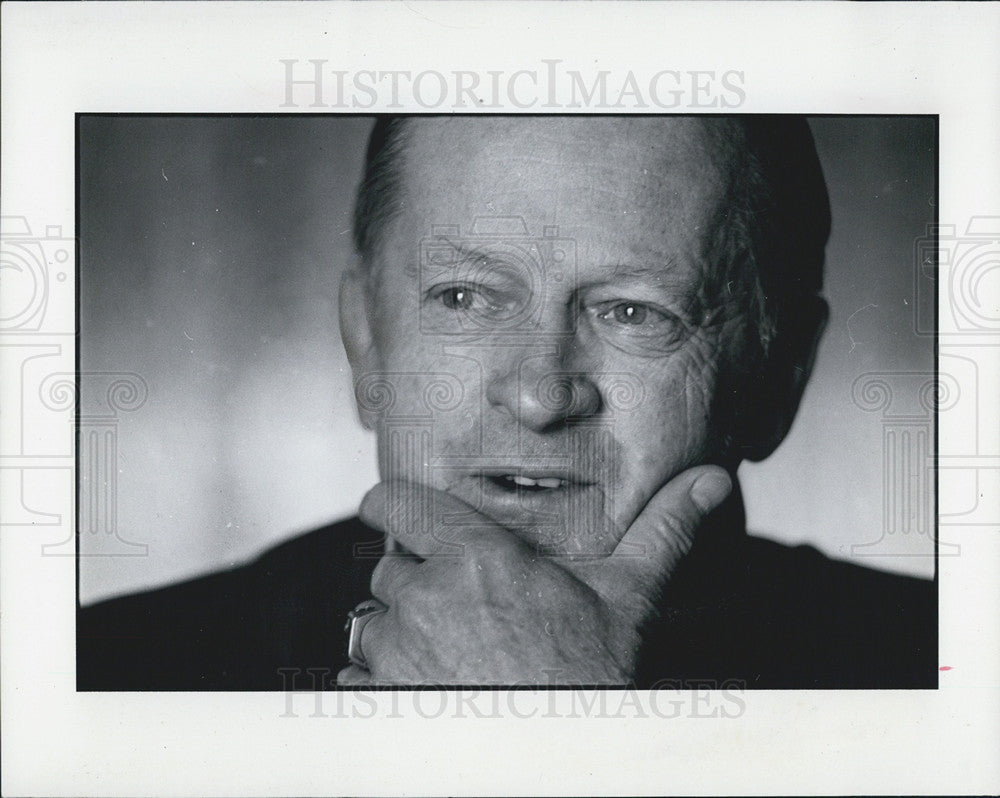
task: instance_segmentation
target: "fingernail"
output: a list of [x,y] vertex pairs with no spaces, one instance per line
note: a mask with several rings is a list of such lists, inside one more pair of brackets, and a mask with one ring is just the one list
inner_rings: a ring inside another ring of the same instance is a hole
[[727,473],[720,471],[713,471],[701,476],[692,486],[690,495],[692,499],[702,512],[708,513],[716,508],[728,495],[732,488],[732,482]]

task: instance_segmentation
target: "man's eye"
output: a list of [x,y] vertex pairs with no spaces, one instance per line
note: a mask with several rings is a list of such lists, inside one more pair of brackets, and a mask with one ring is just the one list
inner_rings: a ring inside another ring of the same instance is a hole
[[667,310],[647,303],[625,300],[613,300],[598,304],[594,309],[592,316],[597,322],[597,332],[611,345],[627,352],[641,356],[659,356],[673,351],[684,340],[688,327],[681,318]]
[[442,332],[463,330],[469,332],[481,332],[500,328],[507,329],[527,323],[527,315],[533,306],[524,304],[532,299],[531,295],[523,291],[515,292],[492,286],[459,282],[450,282],[430,288],[424,296],[426,314],[423,319],[431,326],[427,329],[436,329]]
[[622,325],[636,327],[646,326],[651,327],[670,323],[671,319],[669,315],[645,304],[636,302],[619,302],[598,312],[599,318]]
[[447,309],[462,312],[470,312],[478,314],[496,313],[502,305],[502,300],[487,289],[470,287],[466,285],[456,285],[442,288],[433,293],[433,297]]
[[448,308],[454,310],[468,310],[472,308],[474,296],[474,292],[467,288],[463,287],[452,287],[446,289],[439,294],[439,300]]
[[645,306],[634,303],[616,305],[610,312],[615,321],[623,324],[636,325],[641,325],[646,319],[648,310]]

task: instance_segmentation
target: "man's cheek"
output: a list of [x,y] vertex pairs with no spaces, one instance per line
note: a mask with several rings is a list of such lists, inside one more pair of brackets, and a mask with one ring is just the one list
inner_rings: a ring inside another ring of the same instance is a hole
[[623,454],[623,474],[619,485],[630,492],[629,500],[643,504],[667,481],[680,471],[699,462],[709,436],[709,415],[715,383],[715,365],[703,357],[702,352],[712,350],[697,348],[676,357],[668,371],[647,380],[646,391],[647,400],[640,412],[622,415],[618,420],[619,451]]
[[719,375],[720,347],[717,336],[707,334],[703,331],[692,339],[687,347],[676,356],[671,372],[672,394],[680,400],[674,402],[674,411],[684,425],[693,432],[703,429],[712,405]]
[[608,512],[615,517],[615,527],[622,533],[660,485],[678,457],[676,447],[679,442],[678,434],[672,414],[663,412],[664,404],[651,402],[647,397],[647,402],[634,412],[615,417],[614,465],[606,470],[606,498]]

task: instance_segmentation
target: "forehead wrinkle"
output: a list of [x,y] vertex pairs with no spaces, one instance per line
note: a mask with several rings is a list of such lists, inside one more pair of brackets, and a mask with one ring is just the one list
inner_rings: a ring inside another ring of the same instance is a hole
[[543,117],[487,120],[462,118],[448,119],[414,120],[409,127],[407,147],[417,164],[427,155],[439,156],[445,151],[456,165],[478,163],[498,171],[500,176],[516,174],[519,163],[524,169],[577,167],[597,185],[610,175],[621,176],[624,172],[641,179],[638,187],[656,196],[660,194],[664,183],[673,182],[678,172],[704,180],[707,171],[719,172],[718,166],[732,161],[732,148],[726,125],[712,120],[657,119],[639,118],[584,119]]
[[[698,185],[711,193],[728,193],[727,166],[734,159],[715,130],[663,129],[660,136],[644,144],[633,135],[636,125],[622,120],[586,120],[586,128],[577,120],[571,125],[531,119],[492,121],[486,130],[477,120],[435,120],[421,126],[411,125],[403,164],[403,188],[411,188],[415,170],[430,187],[439,190],[442,183],[460,184],[472,174],[492,178],[492,186],[481,191],[481,200],[516,197],[519,192],[519,180],[539,171],[553,172],[552,187],[559,192],[587,192],[596,196],[595,209],[603,208],[609,199],[624,211],[679,204],[692,193],[684,190],[684,185]],[[432,172],[419,168],[429,158],[439,158],[445,152],[453,165]]]
[[[625,246],[639,261],[666,262],[673,254],[668,231],[679,222],[695,237],[686,246],[702,259],[710,255],[710,242],[719,232],[712,228],[725,221],[726,205],[732,195],[733,175],[737,152],[727,125],[705,120],[671,120],[651,138],[647,134],[653,124],[663,125],[662,120],[540,119],[500,120],[438,119],[410,125],[404,169],[405,206],[418,211],[422,195],[453,190],[458,199],[471,175],[488,183],[479,193],[475,205],[500,204],[497,213],[517,211],[521,202],[561,227],[576,222],[564,212],[578,207],[581,193],[587,195],[591,211],[610,223],[587,225],[598,234],[598,241]],[[530,193],[528,173],[555,172],[550,187]],[[444,152],[452,163],[439,169],[419,168],[428,156],[439,158]],[[449,224],[471,224],[471,218],[423,220]],[[476,215],[478,208],[455,206],[452,212]],[[419,173],[419,191],[413,181]]]
[[[507,159],[493,158],[486,165],[497,176],[491,188],[483,193],[482,200],[523,200],[528,192],[521,182],[527,173],[550,169],[556,173],[549,189],[551,196],[549,202],[534,194],[536,201],[543,206],[547,204],[553,216],[573,198],[590,197],[593,212],[617,218],[648,211],[664,214],[700,210],[705,200],[711,202],[716,194],[724,192],[721,180],[714,180],[707,186],[702,184],[697,191],[686,188],[697,178],[704,181],[705,171],[697,172],[682,160],[671,158],[657,165],[663,170],[630,163],[625,164],[590,160],[560,160],[532,155],[517,155]],[[686,207],[685,200],[696,202],[696,207]]]
[[609,279],[620,280],[633,279],[644,280],[671,285],[680,285],[682,281],[677,269],[677,262],[675,258],[669,257],[662,265],[652,266],[646,266],[634,264],[615,263],[609,266],[607,270]]

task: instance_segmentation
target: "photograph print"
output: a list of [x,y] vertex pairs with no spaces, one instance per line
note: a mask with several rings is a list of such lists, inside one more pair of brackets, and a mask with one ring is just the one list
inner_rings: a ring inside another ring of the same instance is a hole
[[938,678],[935,495],[935,281],[915,254],[935,238],[937,119],[929,116],[147,115],[77,116],[79,275],[77,688],[82,691],[265,691],[286,689],[288,673],[325,672],[325,688],[502,686],[679,688],[692,683],[759,689],[936,689]]

